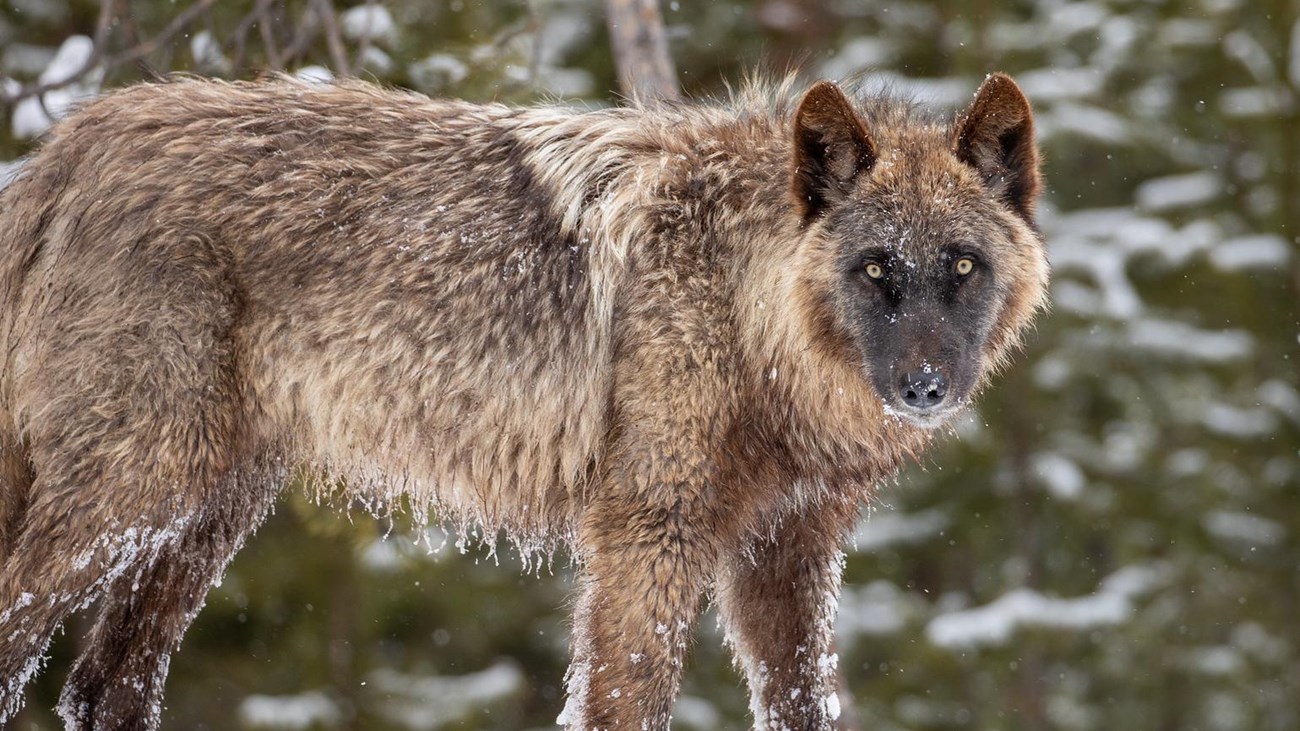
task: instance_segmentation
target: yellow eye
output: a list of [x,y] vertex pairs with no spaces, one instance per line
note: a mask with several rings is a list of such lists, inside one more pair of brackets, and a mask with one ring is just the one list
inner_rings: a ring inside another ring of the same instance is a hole
[[974,267],[974,263],[972,259],[968,257],[964,257],[957,260],[955,264],[956,273],[961,276],[965,276],[971,273]]
[[865,272],[870,278],[878,280],[882,278],[884,274],[883,268],[877,263],[873,262],[866,263]]

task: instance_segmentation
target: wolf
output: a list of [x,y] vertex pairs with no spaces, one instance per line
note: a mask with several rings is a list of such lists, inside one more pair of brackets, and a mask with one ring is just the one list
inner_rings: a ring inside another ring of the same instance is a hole
[[97,617],[57,705],[68,729],[157,729],[169,656],[234,553],[265,517],[292,470],[303,467],[379,511],[410,504],[417,516],[514,536],[524,551],[569,547],[579,575],[562,722],[572,729],[667,729],[694,622],[706,599],[719,607],[728,646],[747,679],[755,728],[831,729],[838,712],[832,637],[846,537],[873,487],[916,456],[1006,362],[1044,301],[1049,268],[1034,212],[1041,185],[1031,106],[1012,78],[992,74],[955,118],[823,80],[797,95],[768,84],[721,100],[583,111],[438,100],[360,82],[172,80],[129,87],[87,104],[58,125],[0,199],[0,722],[15,715],[54,630],[73,612],[97,602]]

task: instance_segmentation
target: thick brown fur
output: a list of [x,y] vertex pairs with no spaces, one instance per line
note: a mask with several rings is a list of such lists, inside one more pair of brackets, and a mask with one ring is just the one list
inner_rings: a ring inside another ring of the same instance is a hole
[[[839,546],[872,486],[912,457],[1005,359],[1043,300],[1048,269],[1032,215],[1039,184],[1029,108],[1010,78],[993,75],[955,123],[882,97],[852,101],[832,83],[815,85],[795,107],[782,90],[758,88],[725,102],[585,112],[439,101],[360,83],[174,81],[136,86],[92,102],[61,123],[0,198],[0,722],[14,714],[51,634],[71,612],[101,597],[99,619],[66,684],[60,710],[70,729],[156,728],[168,656],[242,540],[260,523],[294,465],[309,465],[381,511],[407,500],[420,515],[511,535],[525,552],[570,544],[581,568],[565,723],[575,729],[666,729],[694,621],[705,596],[718,602],[737,662],[749,678],[756,728],[830,729],[833,686],[832,630],[842,562]],[[910,310],[903,275],[886,289],[861,279],[858,244],[873,236],[880,255],[948,281],[947,241],[962,239],[982,266],[962,287]],[[914,361],[950,373],[953,394],[940,410],[901,414],[890,378]],[[970,311],[969,348],[950,349],[926,314],[943,305]],[[908,330],[872,321],[867,307],[894,307]],[[897,351],[882,376],[872,360]]]

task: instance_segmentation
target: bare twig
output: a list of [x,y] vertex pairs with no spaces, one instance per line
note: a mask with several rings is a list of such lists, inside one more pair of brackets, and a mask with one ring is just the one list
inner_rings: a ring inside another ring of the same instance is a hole
[[310,45],[315,39],[321,25],[318,19],[319,13],[316,9],[315,4],[311,3],[306,7],[300,20],[295,25],[295,32],[289,43],[284,49],[281,55],[282,64],[286,67],[302,56]]
[[225,44],[225,50],[232,54],[232,74],[237,76],[243,65],[246,49],[247,37],[254,23],[261,24],[256,8],[245,15],[241,19],[230,39]]
[[[133,46],[139,44],[142,40],[140,28],[131,1],[120,2],[120,11],[116,17],[116,27],[122,41],[127,46]],[[166,72],[161,70],[147,59],[137,59],[134,65],[137,73],[151,80],[156,81],[165,78]],[[167,64],[163,64],[162,68],[166,68]]]
[[112,23],[115,13],[115,0],[102,0],[91,53],[82,67],[65,79],[25,87],[12,94],[0,94],[0,103],[12,105],[31,97],[41,97],[47,92],[66,87],[82,80],[97,67],[102,66],[106,72],[126,64],[138,61],[155,52],[203,13],[216,4],[217,0],[198,0],[180,13],[159,33],[132,46],[113,56],[105,56],[105,48],[112,30]]
[[237,76],[243,67],[247,51],[248,36],[253,26],[257,26],[265,58],[263,64],[268,70],[283,71],[292,59],[302,53],[314,38],[314,27],[313,12],[310,5],[304,14],[303,21],[297,25],[299,29],[283,49],[278,45],[276,16],[272,12],[281,0],[256,0],[254,7],[241,19],[226,46],[232,54],[232,73]]
[[509,80],[505,87],[509,89],[532,88],[536,82],[541,59],[542,39],[540,35],[541,22],[533,2],[528,0],[524,3],[528,14],[525,19],[507,27],[494,36],[492,44],[495,53],[501,53],[516,39],[525,35],[532,35],[532,40],[527,77],[524,81]]
[[32,96],[40,97],[49,91],[56,90],[80,81],[96,67],[103,56],[105,46],[112,29],[112,22],[115,12],[116,0],[101,0],[91,52],[82,67],[66,78],[22,88],[11,94],[0,91],[0,100],[6,105],[12,105]]
[[336,68],[336,73],[341,76],[348,76],[352,75],[346,52],[332,0],[315,0],[315,5],[323,27],[327,46],[332,62]]
[[116,14],[117,0],[101,0],[99,13],[97,17],[95,34],[94,37],[95,47],[101,52],[112,30],[112,22]]
[[139,25],[135,16],[134,8],[131,2],[127,1],[121,4],[121,12],[116,13],[117,28],[125,45],[129,46],[138,44],[141,38]]
[[274,70],[283,70],[283,61],[276,43],[272,18],[269,9],[274,0],[257,0],[254,12],[258,20],[259,31],[263,44],[267,65]]
[[371,43],[374,21],[374,14],[373,9],[377,0],[367,0],[366,4],[368,11],[366,18],[366,26],[359,42],[358,49],[355,57],[354,68],[359,72],[362,68]]
[[544,39],[541,30],[542,25],[535,3],[531,0],[526,0],[525,4],[528,15],[528,26],[532,36],[532,51],[529,62],[528,75],[530,85],[534,85],[538,76],[542,58],[543,43]]
[[499,52],[504,49],[515,39],[523,35],[536,32],[538,28],[535,15],[531,10],[531,4],[529,4],[530,11],[527,19],[515,23],[499,31],[492,39],[492,45],[495,51]]
[[137,45],[106,61],[106,66],[112,67],[131,62],[149,55],[156,51],[203,13],[207,11],[216,4],[218,0],[198,0],[194,4],[188,7],[179,14],[159,33]]

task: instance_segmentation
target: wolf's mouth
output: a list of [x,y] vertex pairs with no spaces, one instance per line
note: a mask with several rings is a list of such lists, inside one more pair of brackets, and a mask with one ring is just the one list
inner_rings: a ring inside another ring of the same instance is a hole
[[896,404],[884,399],[882,401],[885,414],[898,420],[907,422],[914,426],[925,429],[937,429],[951,422],[962,410],[966,403],[965,399],[952,402],[952,406],[922,409]]

